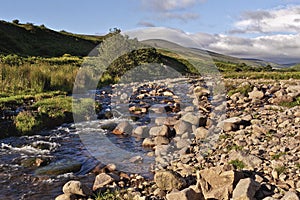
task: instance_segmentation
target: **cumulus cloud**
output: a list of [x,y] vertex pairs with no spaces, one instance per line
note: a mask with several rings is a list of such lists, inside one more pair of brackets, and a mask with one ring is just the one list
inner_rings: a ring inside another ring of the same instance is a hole
[[186,22],[189,20],[194,20],[200,17],[197,13],[190,12],[186,12],[186,10],[194,6],[198,3],[204,2],[206,0],[153,0],[142,0],[142,8],[147,11],[154,13],[153,19],[154,19],[163,21],[171,19],[180,20],[178,21]]
[[140,40],[155,39],[162,39],[170,41],[186,47],[190,47],[209,50],[227,55],[243,58],[253,58],[280,63],[289,63],[300,62],[300,34],[281,34],[248,38],[218,34],[213,35],[213,34],[202,33],[188,34],[181,30],[171,29],[159,27],[151,28],[135,30],[125,33],[132,37],[136,37]]
[[296,5],[292,6],[289,6],[277,8],[269,10],[248,11],[242,14],[240,19],[234,24],[235,28],[229,32],[232,33],[296,33],[300,32],[300,5]]

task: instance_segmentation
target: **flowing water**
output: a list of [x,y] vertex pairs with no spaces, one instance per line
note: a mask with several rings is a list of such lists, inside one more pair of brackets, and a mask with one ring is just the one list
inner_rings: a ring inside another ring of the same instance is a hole
[[[75,179],[92,184],[95,176],[88,173],[99,163],[106,164],[112,163],[116,164],[118,170],[133,173],[139,173],[149,177],[151,176],[151,164],[154,158],[145,155],[150,151],[141,147],[142,142],[133,137],[122,137],[113,135],[106,130],[101,129],[101,124],[108,123],[118,123],[122,118],[117,119],[101,120],[72,124],[65,124],[52,130],[44,131],[32,136],[12,137],[0,140],[0,199],[53,199],[58,195],[62,193],[62,187],[68,180]],[[192,102],[186,95],[189,84],[182,82],[181,87],[177,83],[175,92],[188,107]],[[72,172],[64,171],[61,175],[56,175],[53,169],[58,166],[68,166]],[[143,162],[136,162],[131,160],[132,157],[143,157]]]

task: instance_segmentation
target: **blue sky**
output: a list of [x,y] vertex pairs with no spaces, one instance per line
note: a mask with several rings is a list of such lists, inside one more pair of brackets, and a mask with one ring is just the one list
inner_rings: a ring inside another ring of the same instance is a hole
[[[300,44],[298,46],[300,26],[300,0],[229,0],[88,0],[84,1],[74,0],[1,0],[0,13],[0,18],[7,21],[11,21],[18,18],[22,24],[28,22],[38,25],[44,24],[45,26],[55,30],[64,30],[75,33],[94,34],[102,34],[107,33],[110,28],[118,27],[123,31],[138,29],[143,29],[143,33],[150,28],[161,27],[171,28],[179,30],[199,41],[204,48],[226,54],[241,57],[253,57],[280,62],[292,62],[300,60],[299,56]],[[270,53],[275,48],[277,51]]]

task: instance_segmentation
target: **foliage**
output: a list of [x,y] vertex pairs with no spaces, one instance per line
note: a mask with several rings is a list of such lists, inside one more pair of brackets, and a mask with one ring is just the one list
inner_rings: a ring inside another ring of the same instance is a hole
[[26,111],[22,111],[24,112],[19,113],[16,118],[15,121],[16,129],[23,134],[25,133],[32,132],[33,130],[38,128],[41,122],[40,122],[32,112]]
[[96,104],[94,99],[88,98],[83,98],[79,99],[74,99],[73,102],[73,113],[76,121],[84,121],[89,120],[93,118],[96,112],[96,108],[100,107],[98,106],[100,105]]
[[117,197],[118,193],[118,191],[112,191],[108,190],[104,192],[100,192],[96,195],[95,196],[95,200],[121,200],[119,199],[121,198]]
[[275,170],[278,174],[279,175],[285,172],[286,171],[286,167],[284,166],[279,166],[275,168]]
[[251,85],[246,85],[244,86],[238,87],[234,89],[229,90],[228,92],[228,96],[232,96],[234,94],[239,92],[240,93],[245,96],[247,96],[249,95],[247,94],[253,90],[253,86]]
[[51,30],[42,25],[41,26],[37,26],[31,23],[21,24],[18,20],[14,20],[13,23],[2,21],[0,23],[0,53],[7,54],[16,54],[26,56],[36,56],[51,57],[60,56],[66,53],[78,56],[84,56],[88,55],[90,51],[96,47],[106,36],[101,37],[99,36],[91,36],[79,35],[67,33],[67,34]]
[[282,106],[292,108],[290,107],[300,106],[300,97],[297,97],[294,101],[290,102],[282,102],[278,105]]
[[300,79],[300,71],[292,72],[281,72],[277,71],[269,72],[249,72],[245,71],[247,72],[224,72],[223,75],[224,78],[244,79],[248,78],[251,79],[266,79],[281,80],[285,80],[293,78],[294,79]]
[[241,169],[245,168],[245,166],[244,162],[237,159],[229,161],[229,164],[231,164],[237,169]]

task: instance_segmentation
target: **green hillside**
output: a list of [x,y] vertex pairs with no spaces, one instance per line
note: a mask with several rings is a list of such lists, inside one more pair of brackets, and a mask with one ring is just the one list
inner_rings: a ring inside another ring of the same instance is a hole
[[83,56],[87,55],[94,47],[102,41],[105,36],[93,36],[79,35],[73,34],[63,31],[59,32],[48,29],[44,25],[36,26],[30,23],[24,24],[20,24],[17,22],[13,23],[2,21],[0,21],[0,54],[17,54],[23,56],[31,56],[54,57],[61,56],[65,54],[70,54],[76,56]]

